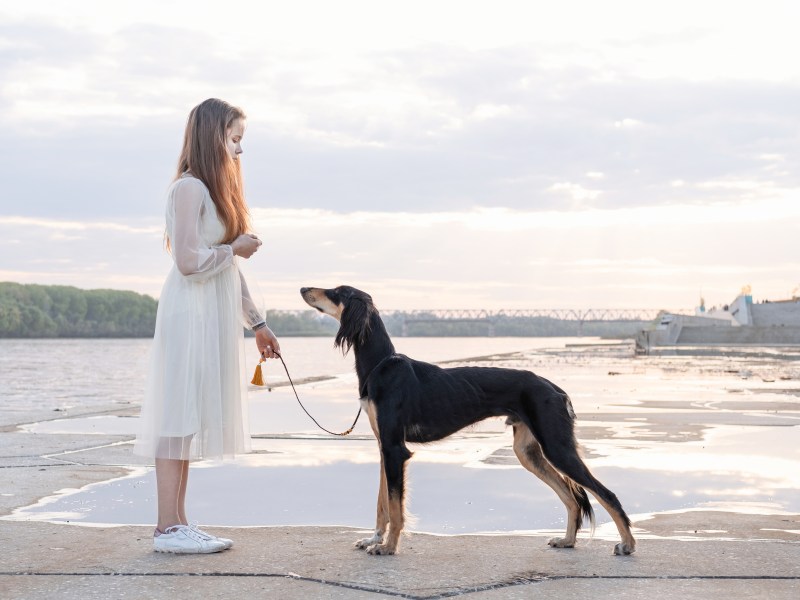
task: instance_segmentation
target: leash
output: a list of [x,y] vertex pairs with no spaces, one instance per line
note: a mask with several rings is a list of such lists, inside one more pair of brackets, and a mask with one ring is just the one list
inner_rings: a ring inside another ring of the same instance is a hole
[[[350,428],[343,432],[339,433],[331,431],[323,427],[308,411],[303,404],[300,399],[285,362],[280,353],[273,351],[276,356],[280,359],[298,403],[310,419],[323,431],[331,435],[343,437],[349,435],[354,430],[363,409],[360,406],[357,414]],[[258,365],[260,368],[260,362],[264,362],[263,357]]]

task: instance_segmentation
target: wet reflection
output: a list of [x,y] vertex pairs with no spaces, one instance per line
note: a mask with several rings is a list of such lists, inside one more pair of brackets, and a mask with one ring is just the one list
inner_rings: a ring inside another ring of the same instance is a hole
[[[256,440],[256,453],[227,463],[198,463],[191,476],[190,517],[205,524],[226,526],[339,525],[368,528],[373,525],[378,476],[377,448],[373,439],[323,440],[272,438]],[[587,461],[597,477],[618,494],[630,515],[705,507],[734,509],[757,505],[763,510],[800,512],[796,451],[797,428],[722,427],[711,433],[707,444],[639,444],[638,451],[621,451],[607,440],[589,441],[595,457]],[[564,509],[552,491],[519,466],[510,449],[511,434],[469,434],[417,450],[409,468],[410,495],[409,508],[416,518],[412,530],[443,534],[505,531],[558,530],[564,526]],[[149,468],[127,477],[56,497],[16,513],[14,519],[42,519],[93,524],[108,523],[151,524],[155,518],[154,475]],[[766,440],[787,458],[765,460]],[[608,515],[596,505],[599,524],[609,521]]]

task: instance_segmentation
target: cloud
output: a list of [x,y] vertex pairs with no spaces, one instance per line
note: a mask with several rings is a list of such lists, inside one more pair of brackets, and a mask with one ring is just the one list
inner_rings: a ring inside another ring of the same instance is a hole
[[[758,298],[786,298],[797,283],[796,232],[800,224],[800,207],[789,192],[765,203],[722,204],[712,207],[652,207],[633,209],[562,211],[527,211],[483,208],[463,211],[401,212],[362,211],[347,213],[317,209],[253,209],[255,226],[265,246],[242,266],[265,308],[300,308],[296,291],[302,285],[331,286],[345,283],[369,289],[385,308],[507,307],[511,308],[642,307],[689,308],[702,290],[709,302],[728,303],[744,284],[753,283]],[[0,217],[0,277],[17,281],[68,284],[84,287],[117,287],[157,295],[172,261],[163,248],[162,224],[158,219],[112,222]],[[753,242],[769,238],[769,245]]]
[[603,193],[599,190],[595,190],[584,187],[580,184],[565,182],[559,182],[550,186],[547,191],[566,197],[571,201],[567,206],[576,207],[589,205]]
[[[730,11],[725,4],[676,3],[656,19],[637,2],[567,3],[547,7],[525,2],[508,2],[501,8],[459,3],[408,3],[388,14],[370,4],[240,3],[235,34],[220,26],[218,11],[148,0],[122,11],[105,3],[78,0],[63,5],[14,4],[4,7],[0,36],[0,182],[1,272],[25,280],[38,277],[89,286],[112,282],[158,294],[157,271],[170,265],[160,246],[165,189],[172,178],[188,109],[208,96],[222,97],[243,106],[249,115],[243,158],[249,202],[267,244],[253,265],[258,278],[292,291],[300,280],[355,280],[373,286],[393,304],[512,303],[523,307],[588,302],[686,305],[698,289],[721,294],[723,302],[746,281],[774,297],[796,284],[796,210],[800,181],[797,138],[800,91],[792,58],[800,48],[787,7]],[[279,306],[294,306],[294,292],[274,297]]]
[[[385,307],[402,308],[499,305],[516,307],[545,306],[643,306],[692,307],[700,290],[717,303],[729,302],[743,284],[756,280],[759,298],[787,297],[800,265],[790,251],[800,219],[800,210],[790,196],[763,203],[719,205],[712,208],[675,207],[559,212],[492,210],[433,213],[355,213],[346,215],[324,211],[261,210],[255,215],[267,252],[247,265],[257,279],[271,281],[271,292],[290,304],[296,284],[332,286],[341,283],[373,288]],[[757,239],[770,235],[770,245],[746,243],[750,236]],[[290,292],[285,297],[278,290],[285,286]]]
[[83,236],[70,236],[64,233],[78,231],[87,233],[96,230],[111,232],[119,232],[133,234],[145,234],[151,237],[163,234],[163,228],[151,225],[134,226],[119,222],[70,221],[12,216],[0,216],[0,226],[15,227],[21,227],[23,231],[27,229],[42,229],[57,230],[53,235],[55,239],[83,239]]
[[[2,65],[5,83],[0,90],[6,142],[0,152],[0,178],[8,184],[0,209],[9,215],[20,205],[40,216],[158,215],[163,192],[171,177],[187,109],[208,95],[224,96],[244,106],[251,118],[245,143],[247,187],[256,206],[303,206],[336,210],[457,210],[479,206],[545,210],[713,202],[738,198],[741,188],[701,188],[708,181],[749,180],[757,187],[793,187],[800,175],[784,166],[797,159],[796,110],[800,88],[795,82],[643,77],[619,61],[613,77],[603,75],[609,67],[569,59],[554,64],[551,58],[563,44],[514,40],[500,46],[439,43],[393,44],[368,54],[358,47],[325,55],[316,48],[277,48],[272,41],[246,40],[245,49],[262,42],[262,49],[246,56],[218,35],[178,22],[170,26],[144,21],[105,32],[28,19],[0,30],[9,51]],[[584,49],[601,48],[605,63],[632,45],[647,53],[646,37],[612,43],[587,40]],[[649,48],[661,48],[708,37],[706,32],[664,33]],[[47,165],[47,177],[40,177],[41,164]]]

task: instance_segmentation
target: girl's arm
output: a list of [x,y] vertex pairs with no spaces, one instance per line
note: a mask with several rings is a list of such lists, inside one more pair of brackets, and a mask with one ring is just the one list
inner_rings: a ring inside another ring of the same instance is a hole
[[170,240],[174,259],[178,269],[185,276],[193,280],[205,280],[233,264],[234,254],[231,245],[225,244],[210,247],[203,242],[200,232],[202,224],[201,216],[205,189],[201,182],[195,179],[188,178],[179,182],[172,196],[172,201],[168,207],[173,217],[173,239]]
[[246,328],[253,329],[260,325],[265,323],[264,317],[258,309],[253,300],[244,277],[240,270],[239,275],[241,283],[242,309],[242,317]]
[[257,348],[260,354],[266,358],[275,358],[280,351],[280,346],[276,337],[267,325],[265,319],[256,306],[252,298],[244,277],[240,271],[239,273],[241,284],[242,306],[242,313],[245,326],[251,329],[255,332]]

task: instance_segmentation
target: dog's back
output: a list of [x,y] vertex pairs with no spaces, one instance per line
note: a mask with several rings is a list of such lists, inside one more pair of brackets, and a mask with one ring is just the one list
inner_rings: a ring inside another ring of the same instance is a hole
[[[490,367],[464,367],[444,368],[397,354],[386,360],[371,373],[367,381],[367,398],[377,403],[378,411],[388,420],[402,423],[406,432],[406,440],[410,442],[428,442],[441,439],[487,418],[505,416],[529,424],[529,410],[524,405],[529,397],[549,405],[546,414],[552,414],[554,409],[564,417],[574,416],[566,394],[547,380],[529,371]],[[562,411],[557,410],[559,405],[564,407]]]

